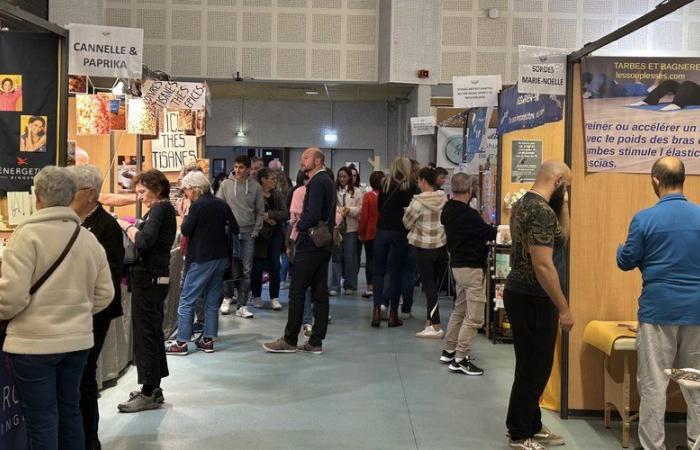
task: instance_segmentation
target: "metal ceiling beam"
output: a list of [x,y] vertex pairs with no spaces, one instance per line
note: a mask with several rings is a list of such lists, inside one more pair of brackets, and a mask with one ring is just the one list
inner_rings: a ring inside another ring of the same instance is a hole
[[586,44],[583,48],[568,55],[567,62],[572,63],[579,62],[582,58],[616,41],[649,24],[662,18],[691,3],[696,0],[665,0],[658,4],[655,9],[601,38],[593,42]]
[[61,27],[22,9],[17,6],[11,5],[4,0],[0,0],[0,21],[17,28],[17,31],[27,30],[32,31],[40,31],[53,33],[67,39],[68,31]]

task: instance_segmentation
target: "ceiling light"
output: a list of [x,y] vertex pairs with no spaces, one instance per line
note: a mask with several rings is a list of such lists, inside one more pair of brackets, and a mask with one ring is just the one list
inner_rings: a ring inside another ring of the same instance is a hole
[[338,138],[338,136],[336,132],[334,131],[329,131],[328,133],[324,134],[324,139],[326,142],[333,143],[337,142]]
[[236,136],[239,137],[244,137],[246,136],[245,132],[241,129],[240,129],[236,132]]
[[314,90],[312,91],[305,91],[305,94],[308,95],[318,95],[320,94],[316,91]]

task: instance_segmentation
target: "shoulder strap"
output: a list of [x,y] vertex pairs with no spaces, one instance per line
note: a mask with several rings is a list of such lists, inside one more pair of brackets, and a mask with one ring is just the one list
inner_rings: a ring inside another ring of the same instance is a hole
[[68,243],[62,253],[49,269],[45,272],[43,276],[37,280],[31,288],[29,292],[30,296],[34,294],[44,283],[53,273],[60,265],[67,255],[71,249],[77,238],[80,232],[81,226],[80,224],[77,224],[76,228]]
[[[395,188],[389,193],[388,193],[387,197],[382,205],[382,207],[379,212],[382,213],[388,202],[394,195],[399,189],[398,183]],[[379,199],[379,194],[377,197],[377,202]]]

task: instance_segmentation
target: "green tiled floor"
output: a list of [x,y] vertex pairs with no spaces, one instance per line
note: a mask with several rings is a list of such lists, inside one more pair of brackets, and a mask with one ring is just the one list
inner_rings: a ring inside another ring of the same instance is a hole
[[[186,357],[169,357],[171,375],[163,383],[166,400],[164,408],[135,415],[118,414],[115,407],[136,385],[136,372],[132,367],[115,387],[105,390],[101,397],[101,438],[104,450],[296,449],[506,449],[504,420],[514,364],[512,346],[493,345],[480,335],[475,346],[476,363],[487,371],[483,377],[470,377],[452,374],[438,362],[442,341],[417,340],[412,334],[421,329],[422,320],[408,320],[403,328],[369,328],[370,302],[356,297],[337,297],[332,300],[332,319],[322,355],[290,354],[276,355],[264,353],[260,343],[281,336],[286,319],[286,311],[255,310],[255,319],[245,320],[230,315],[221,318],[221,334],[214,354],[193,353]],[[546,413],[545,423],[568,439],[566,449],[619,449],[620,426],[606,430],[599,419],[561,421],[556,413]],[[682,443],[684,429],[683,424],[669,425],[668,444]],[[423,312],[424,304],[418,295],[414,313]],[[450,302],[443,299],[443,317],[448,318]]]

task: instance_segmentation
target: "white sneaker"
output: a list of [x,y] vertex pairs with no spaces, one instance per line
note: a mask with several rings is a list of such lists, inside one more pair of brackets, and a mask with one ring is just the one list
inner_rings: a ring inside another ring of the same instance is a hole
[[334,290],[330,290],[329,292],[329,296],[334,296],[338,295],[338,292]]
[[277,298],[275,298],[271,300],[271,304],[272,308],[274,311],[278,311],[282,309],[282,305]]
[[509,439],[509,447],[513,449],[530,450],[546,450],[546,447],[545,447],[534,439],[530,438],[527,439],[514,441]]
[[441,339],[443,338],[444,334],[444,330],[436,330],[431,326],[427,326],[425,329],[419,332],[414,335],[418,338]]
[[252,300],[252,304],[255,308],[260,309],[261,309],[264,307],[264,303],[261,297],[254,297]]
[[312,332],[312,328],[313,328],[311,324],[304,324],[302,328],[304,336],[309,337],[311,336]]
[[235,315],[239,317],[248,319],[254,317],[253,313],[249,312],[247,306],[242,306],[236,310]]
[[220,313],[224,315],[226,315],[230,313],[230,308],[233,301],[232,299],[225,297],[224,297],[223,301],[220,307]]

